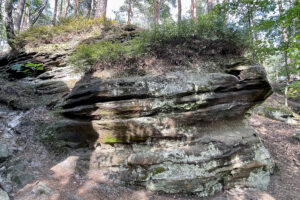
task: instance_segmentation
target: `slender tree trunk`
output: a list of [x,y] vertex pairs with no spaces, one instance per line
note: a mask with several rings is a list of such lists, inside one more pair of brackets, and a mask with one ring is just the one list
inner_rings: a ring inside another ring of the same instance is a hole
[[154,23],[155,25],[160,23],[160,0],[154,0]]
[[44,0],[43,3],[35,13],[31,16],[30,17],[29,23],[29,27],[32,27],[36,22],[40,16],[47,5],[48,4],[48,0]]
[[90,9],[90,18],[93,18],[94,10],[94,0],[91,0]]
[[[284,55],[285,65],[284,65],[286,73],[287,79],[285,90],[285,106],[288,106],[288,93],[290,81],[290,70],[289,72],[290,58],[289,59],[288,54],[287,50],[289,45],[289,41],[288,37],[287,30],[286,28],[282,26],[282,37],[284,45]],[[282,2],[281,0],[278,0],[279,11],[281,16],[285,13],[284,12]]]
[[182,16],[182,7],[181,0],[178,0],[178,23],[181,22]]
[[6,31],[7,39],[8,43],[13,50],[15,48],[12,40],[15,38],[14,27],[13,22],[12,11],[13,9],[12,0],[6,0],[5,5],[4,19]]
[[67,16],[68,11],[70,3],[70,0],[66,0],[66,5],[64,13],[64,18],[68,17]]
[[197,12],[196,14],[197,6],[197,1],[195,0],[191,0],[191,10],[192,18],[196,24],[197,21]]
[[275,79],[277,83],[279,80],[279,62],[277,58],[276,57],[275,66]]
[[60,4],[59,17],[62,17],[63,11],[63,2],[65,1],[61,0],[60,0]]
[[212,0],[207,0],[207,12],[209,13],[213,8],[213,4]]
[[79,1],[80,0],[75,0],[74,11],[74,16],[77,17],[78,17]]
[[58,0],[55,0],[54,10],[53,15],[52,24],[55,25],[56,24],[57,10],[58,4]]
[[14,21],[14,30],[15,32],[19,32],[20,28],[23,15],[24,11],[25,5],[26,0],[19,0],[17,7],[17,8]]
[[23,20],[22,25],[22,31],[26,30],[28,25],[29,13],[29,6],[30,0],[27,0],[28,5],[25,7],[25,11],[24,16],[22,22]]
[[108,0],[98,0],[97,4],[96,9],[95,17],[98,18],[102,18],[100,17],[105,18],[106,18],[107,1]]
[[131,20],[132,6],[132,0],[128,0],[128,9],[127,13],[128,15],[127,24],[130,25],[131,24]]

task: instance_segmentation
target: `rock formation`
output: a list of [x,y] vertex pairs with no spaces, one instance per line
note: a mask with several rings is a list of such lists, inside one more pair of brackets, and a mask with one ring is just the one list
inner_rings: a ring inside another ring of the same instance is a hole
[[249,110],[266,99],[271,92],[265,73],[262,67],[250,64],[245,61],[237,61],[222,65],[219,71],[212,73],[204,73],[197,71],[174,72],[156,76],[136,77],[102,80],[96,78],[78,82],[61,106],[61,113],[66,117],[47,129],[57,139],[73,143],[88,143],[96,147],[94,152],[80,158],[76,165],[84,164],[87,169],[97,171],[98,176],[114,183],[143,187],[153,191],[159,191],[169,193],[185,193],[206,196],[211,195],[219,191],[237,186],[244,187],[257,187],[264,188],[268,185],[270,173],[272,173],[273,163],[268,152],[263,146],[254,130],[249,127],[245,119]]

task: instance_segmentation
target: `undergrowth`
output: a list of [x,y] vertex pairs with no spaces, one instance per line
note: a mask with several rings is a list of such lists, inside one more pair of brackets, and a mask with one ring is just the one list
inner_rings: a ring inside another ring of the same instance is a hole
[[96,27],[109,26],[115,23],[115,21],[111,20],[106,20],[103,18],[91,19],[82,17],[76,18],[70,17],[68,18],[61,18],[58,24],[54,26],[50,25],[40,26],[34,26],[29,29],[26,31],[18,35],[14,42],[18,47],[22,47],[24,44],[29,43],[36,43],[34,42],[44,43],[51,42],[52,39],[56,36],[61,36],[59,35],[70,33],[75,34],[83,32],[90,32],[92,27]]
[[224,54],[241,55],[247,47],[247,44],[243,33],[237,28],[229,27],[229,25],[224,23],[225,21],[221,14],[219,14],[215,11],[208,14],[199,16],[196,24],[191,20],[182,20],[181,23],[171,22],[161,25],[157,25],[150,30],[145,30],[139,33],[134,39],[122,41],[117,39],[106,41],[100,41],[90,44],[82,44],[78,46],[75,52],[71,57],[69,61],[79,70],[88,70],[95,64],[112,65],[119,62],[126,66],[126,62],[132,62],[136,61],[143,55],[147,53],[155,54],[155,57],[170,58],[176,60],[176,57],[180,57],[183,55],[187,57],[195,56],[205,54]]

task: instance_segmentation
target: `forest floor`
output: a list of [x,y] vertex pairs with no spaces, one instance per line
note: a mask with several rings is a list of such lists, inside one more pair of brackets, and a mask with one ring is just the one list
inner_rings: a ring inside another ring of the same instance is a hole
[[[59,200],[159,200],[170,200],[175,199],[184,200],[201,199],[195,196],[169,195],[111,185],[98,179],[94,172],[81,176],[75,173],[73,167],[76,162],[76,155],[73,154],[66,159],[67,155],[59,159],[50,154],[43,146],[33,139],[34,131],[30,128],[32,124],[28,120],[27,124],[28,130],[24,126],[22,136],[26,131],[26,143],[22,143],[21,139],[16,140],[19,146],[25,148],[19,151],[18,156],[22,162],[27,162],[28,168],[35,176],[35,180],[17,192],[12,194],[13,199],[18,200],[44,200],[48,199]],[[275,173],[271,177],[270,185],[266,191],[256,191],[248,189],[235,189],[221,193],[209,198],[203,198],[203,200],[295,200],[299,199],[300,189],[300,141],[295,138],[294,134],[300,130],[300,126],[286,124],[288,123],[272,120],[259,115],[255,111],[249,119],[249,125],[256,130],[265,146],[271,154],[276,164]],[[27,117],[34,121],[46,114],[43,110],[32,113],[27,113]],[[262,106],[272,104],[278,100],[276,95],[272,95]]]

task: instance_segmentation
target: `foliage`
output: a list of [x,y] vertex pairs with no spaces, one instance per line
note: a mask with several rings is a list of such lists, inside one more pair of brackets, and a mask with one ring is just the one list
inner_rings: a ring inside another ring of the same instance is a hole
[[138,57],[145,52],[145,44],[140,38],[136,38],[126,42],[121,43],[120,41],[102,41],[92,44],[83,44],[77,47],[75,54],[73,54],[69,60],[69,62],[76,66],[80,70],[87,70],[87,67],[99,62],[104,64],[108,64],[116,62],[120,60],[129,59],[134,59]]
[[44,71],[44,68],[42,63],[38,63],[36,64],[29,62],[31,63],[24,64],[26,65],[20,64],[16,64],[11,66],[10,69],[12,71],[17,73],[21,73],[26,74],[39,72]]
[[294,82],[289,85],[289,90],[288,97],[291,98],[295,98],[299,96],[300,94],[300,82],[298,81],[296,82]]
[[[193,42],[197,40],[201,42],[206,41],[218,42],[217,44],[221,46],[226,45],[230,48],[237,47],[242,52],[246,45],[243,41],[243,33],[237,28],[228,28],[221,16],[216,12],[211,12],[210,14],[199,16],[198,23],[195,24],[192,20],[184,20],[179,24],[172,22],[162,24],[157,26],[151,30],[144,30],[136,37],[134,39],[123,42],[119,41],[118,39],[109,41],[102,41],[90,44],[83,44],[77,47],[76,51],[69,60],[72,64],[82,70],[88,70],[89,67],[97,63],[108,65],[118,62],[131,60],[132,61],[137,60],[142,55],[147,52],[164,51],[171,45],[176,46],[184,46],[188,48],[187,42]],[[196,52],[203,47],[197,45],[195,50]]]
[[173,44],[183,44],[189,40],[197,40],[220,41],[224,41],[224,45],[227,42],[231,43],[236,46],[239,46],[241,51],[248,46],[244,41],[244,33],[237,27],[231,26],[230,28],[225,22],[223,16],[218,13],[218,11],[213,11],[208,14],[199,16],[197,22],[195,23],[191,20],[183,20],[179,23],[171,22],[156,26],[152,31],[147,31],[146,37],[150,42],[151,45],[155,44],[161,46],[172,43]]

